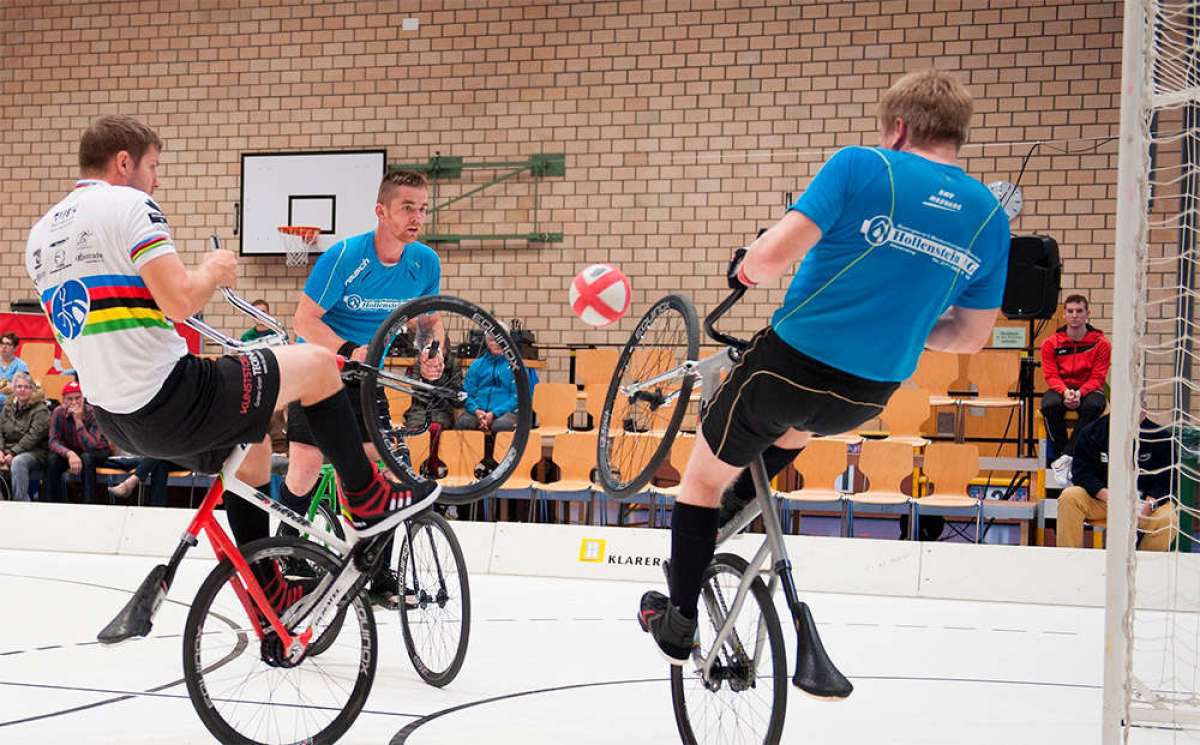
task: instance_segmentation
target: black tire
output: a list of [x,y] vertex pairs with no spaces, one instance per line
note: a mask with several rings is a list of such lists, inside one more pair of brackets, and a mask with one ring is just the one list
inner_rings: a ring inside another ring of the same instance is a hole
[[[318,506],[317,513],[314,517],[314,522],[318,528],[323,528],[334,534],[337,538],[344,541],[346,537],[344,529],[337,511],[326,502],[322,501]],[[319,540],[319,538],[314,537],[314,539]]]
[[[432,510],[409,522],[400,534],[401,544],[397,566],[403,596],[400,608],[403,636],[408,655],[420,677],[431,686],[444,687],[456,678],[465,659],[470,635],[470,594],[467,570],[460,545],[450,523]],[[416,596],[409,605],[410,592]]]
[[[732,742],[771,745],[779,744],[785,719],[789,680],[783,635],[774,603],[761,578],[755,578],[750,587],[750,594],[739,615],[739,622],[734,628],[739,645],[727,640],[718,662],[734,677],[722,681],[717,691],[706,688],[694,658],[684,667],[672,665],[670,671],[672,697],[678,730],[684,745],[701,745]],[[717,554],[705,572],[698,617],[702,654],[708,653],[748,566],[745,560],[734,554]],[[752,659],[755,653],[753,647],[747,649],[749,630],[758,628],[760,618],[766,630],[770,661],[760,658],[759,667],[763,674],[751,676],[743,665],[739,676],[736,658]],[[757,702],[769,708],[767,714],[759,711],[743,718],[738,714]],[[717,715],[708,717],[700,710],[706,706],[716,707]],[[757,606],[760,615],[752,619],[747,612]],[[730,654],[733,646],[740,646],[744,653]],[[761,732],[749,730],[766,722]],[[762,695],[759,691],[769,685],[771,690]],[[729,584],[721,583],[724,576]]]
[[[603,489],[610,498],[623,499],[636,494],[649,482],[667,457],[686,411],[694,384],[691,376],[680,377],[656,389],[658,393],[674,397],[664,405],[643,399],[633,400],[621,392],[622,387],[654,377],[698,356],[699,346],[699,326],[694,308],[686,296],[668,295],[659,300],[640,320],[621,353],[608,389],[598,428],[597,474]],[[645,424],[651,431],[638,431]]]
[[[438,502],[455,505],[471,503],[497,490],[511,476],[527,444],[532,423],[532,400],[527,370],[509,333],[488,313],[469,301],[447,296],[431,296],[414,299],[396,308],[378,329],[367,351],[367,366],[403,376],[412,360],[413,349],[390,355],[388,351],[403,347],[407,338],[408,324],[427,314],[437,313],[446,334],[446,341],[453,354],[463,351],[471,352],[472,330],[494,337],[514,378],[517,395],[517,420],[509,446],[504,453],[487,452],[487,437],[482,446],[460,444],[460,451],[452,454],[441,452],[444,461],[457,454],[459,461],[476,460],[470,474],[429,473],[419,464],[411,464],[410,452],[428,451],[433,437],[429,420],[416,424],[404,422],[407,409],[399,410],[403,404],[389,402],[386,391],[390,389],[411,395],[414,402],[427,406],[446,405],[452,400],[445,393],[461,391],[461,385],[444,387],[432,394],[401,382],[387,381],[373,371],[365,372],[361,388],[361,403],[371,438],[388,468],[398,477],[411,481],[436,480],[444,486]],[[438,439],[466,438],[457,430]]]
[[[292,668],[264,662],[272,632],[265,641],[259,639],[234,591],[232,582],[238,582],[231,562],[226,558],[209,574],[198,591],[186,620],[183,637],[183,667],[188,694],[202,722],[218,742],[243,745],[301,740],[316,743],[335,743],[353,724],[371,691],[378,654],[376,627],[369,603],[361,593],[351,600],[345,613],[338,616],[339,626],[318,661],[310,653]],[[315,543],[294,537],[273,537],[249,543],[240,549],[250,567],[263,567],[268,561],[290,566],[302,561],[318,576],[338,572],[338,558]],[[333,701],[321,701],[323,694],[334,697]]]

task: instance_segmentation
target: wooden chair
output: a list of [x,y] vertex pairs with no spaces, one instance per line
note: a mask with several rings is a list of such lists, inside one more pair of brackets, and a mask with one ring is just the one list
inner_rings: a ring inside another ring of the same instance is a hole
[[854,529],[854,516],[857,509],[865,512],[889,514],[908,514],[910,497],[902,491],[903,481],[913,475],[913,447],[907,443],[884,440],[864,440],[857,468],[868,478],[868,490],[846,496],[848,532],[852,537]]
[[[594,384],[585,386],[585,407],[592,420],[592,428],[598,430],[608,388],[608,383],[603,384]],[[615,396],[613,416],[610,421],[610,431],[616,431],[621,429],[623,420],[628,407],[628,397],[619,395]]]
[[608,386],[616,366],[621,350],[616,348],[598,348],[578,349],[575,353],[575,360],[574,383],[582,386],[599,385]]
[[1019,399],[1010,397],[1009,393],[1017,388],[1020,372],[1020,356],[1016,351],[1004,350],[980,351],[968,358],[968,378],[978,389],[978,397],[964,400],[965,405],[994,408],[1006,408],[1020,405]]
[[[385,393],[388,404],[389,413],[393,422],[403,422],[405,414],[411,406],[412,402],[411,395],[405,392],[386,388]],[[360,405],[357,401],[353,403],[357,406]]]
[[669,454],[668,460],[671,466],[678,474],[680,478],[680,483],[670,487],[654,487],[656,492],[674,497],[678,496],[682,478],[696,441],[696,437],[692,435],[677,434],[673,442]]
[[447,466],[447,477],[438,481],[445,486],[465,486],[477,480],[474,474],[475,467],[483,461],[485,432],[478,430],[445,430],[440,433],[438,456]]
[[61,402],[62,398],[62,389],[68,381],[68,377],[60,374],[54,375],[46,375],[39,381],[47,399],[53,399]]
[[846,443],[835,439],[816,438],[811,440],[793,462],[793,466],[798,470],[803,478],[803,484],[800,489],[780,494],[787,507],[796,510],[797,530],[799,526],[800,509],[837,509],[844,522],[845,510],[844,494],[837,489],[837,482],[848,469],[848,448]]
[[948,394],[949,387],[959,376],[959,362],[957,354],[927,350],[921,354],[917,368],[911,379],[918,387],[928,392],[930,406],[935,407],[955,404],[957,399]]
[[643,506],[647,509],[647,527],[657,527],[659,514],[666,512],[667,504],[679,496],[682,478],[696,440],[696,436],[678,433],[673,442],[667,460],[679,476],[681,482],[671,486],[662,486],[652,485],[644,492],[628,499],[621,504],[618,520],[618,524],[625,525],[632,507]]
[[974,444],[954,443],[932,443],[925,449],[922,472],[926,478],[926,483],[932,487],[932,494],[913,499],[913,515],[910,524],[910,537],[916,537],[921,512],[928,514],[960,514],[964,511],[974,511],[976,519],[976,542],[980,537],[980,530],[982,523],[982,501],[968,495],[969,482],[979,473],[979,458],[978,449]]
[[[523,453],[509,478],[498,489],[495,496],[507,500],[524,500],[528,502],[529,508],[527,520],[532,521],[536,501],[533,489],[536,479],[535,468],[543,459],[543,439],[535,429],[530,435]],[[513,432],[498,432],[496,436],[494,453],[498,455],[507,451],[513,438]],[[508,502],[503,502],[500,508],[500,519],[507,519]],[[485,507],[485,515],[490,514]]]
[[828,441],[842,444],[844,446],[852,446],[857,445],[864,440],[864,436],[858,432],[848,432],[840,434],[816,437],[810,438],[809,442],[824,441]]
[[586,506],[585,520],[590,523],[592,518],[594,489],[591,474],[596,465],[597,439],[596,432],[570,432],[554,437],[552,461],[559,467],[559,479],[553,482],[534,482],[533,488],[540,498],[548,500],[551,494],[555,495],[553,499],[566,503],[569,519],[570,503],[575,502]]
[[31,342],[22,344],[18,355],[28,366],[31,375],[36,381],[40,381],[51,373],[54,369],[54,344],[45,342]]
[[[532,432],[529,437],[525,449],[512,474],[500,488],[504,490],[529,490],[536,481],[533,469],[543,458],[543,445],[541,436],[536,432]],[[510,445],[513,437],[513,432],[500,432],[496,434],[495,453],[499,454],[506,452]]]
[[577,390],[575,384],[565,383],[550,383],[540,382],[534,389],[533,404],[540,425],[536,431],[546,435],[560,435],[569,431],[569,423],[577,408]]
[[917,388],[900,388],[894,392],[880,416],[882,422],[888,433],[888,440],[907,443],[914,448],[924,448],[930,441],[922,436],[920,428],[930,415],[930,397],[927,391]]
[[414,471],[419,472],[421,467],[429,457],[430,445],[430,437],[428,433],[406,437],[404,441],[408,449],[411,464]]

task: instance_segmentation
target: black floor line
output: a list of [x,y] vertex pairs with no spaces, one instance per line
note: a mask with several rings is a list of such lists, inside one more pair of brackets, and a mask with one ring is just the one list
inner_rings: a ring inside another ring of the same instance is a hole
[[[139,695],[149,695],[181,684],[185,681],[181,678],[149,689],[139,694],[126,694],[96,702],[29,717],[0,722],[0,728],[61,716],[128,700]],[[0,577],[8,577],[65,583],[115,591],[131,596],[135,590],[96,583],[50,577],[41,577],[0,572]],[[35,684],[0,682],[5,685],[26,686],[53,688],[62,688],[54,686],[39,686]],[[168,598],[164,601],[190,609],[190,604]],[[214,614],[235,628],[237,627],[224,618]],[[18,652],[9,652],[4,654],[14,654]]]
[[[647,678],[574,684],[510,693],[453,706],[424,716],[406,725],[389,741],[389,745],[408,745],[408,739],[416,730],[432,721],[463,710],[511,699],[550,693],[588,688],[653,683],[667,683],[669,678]],[[847,675],[853,681],[938,682],[1004,685],[1102,690],[1102,685],[970,678],[870,675]]]
[[[145,691],[127,691],[90,687],[18,682],[0,680],[0,686],[27,688],[84,693],[115,694],[119,697],[103,702],[98,702],[76,707],[70,711],[77,711],[94,707],[101,704],[138,698],[161,698],[183,700],[189,700],[188,694],[160,693],[164,689],[183,682],[182,680]],[[371,709],[364,708],[360,713],[384,716],[410,718],[416,719],[423,716],[419,714]],[[47,714],[0,724],[0,726],[23,723],[55,716],[55,714]],[[256,703],[239,699],[235,703]],[[221,699],[226,702],[231,699]]]

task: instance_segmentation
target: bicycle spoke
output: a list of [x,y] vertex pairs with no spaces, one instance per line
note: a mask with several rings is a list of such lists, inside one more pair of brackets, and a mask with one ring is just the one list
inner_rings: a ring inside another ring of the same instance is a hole
[[[220,627],[207,628],[214,619],[243,617],[246,612],[228,580],[232,568],[223,562],[202,586],[185,626],[185,675],[194,704],[204,723],[219,741],[244,738],[257,743],[277,743],[336,738],[348,727],[364,702],[374,674],[374,665],[362,666],[363,659],[375,660],[374,623],[361,595],[354,598],[345,613],[331,613],[332,619],[314,629],[314,639],[328,640],[319,651],[315,642],[298,662],[287,658],[271,630],[261,640],[253,633],[241,630],[222,633]],[[272,566],[288,565],[290,587],[317,587],[321,578],[338,570],[335,557],[313,544],[294,538],[271,538],[246,547],[246,559],[257,575],[266,574]]]

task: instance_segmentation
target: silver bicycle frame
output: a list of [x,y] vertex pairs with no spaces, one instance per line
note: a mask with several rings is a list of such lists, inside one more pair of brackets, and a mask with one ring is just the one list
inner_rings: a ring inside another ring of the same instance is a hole
[[[719,530],[716,544],[718,548],[761,515],[764,523],[765,538],[741,580],[730,609],[707,656],[694,652],[704,678],[708,680],[718,652],[733,633],[733,627],[755,578],[762,574],[769,575],[767,592],[772,598],[779,585],[779,578],[786,572],[790,582],[791,565],[782,536],[782,529],[772,504],[769,480],[762,459],[758,456],[749,466],[757,497]],[[707,406],[719,384],[721,371],[730,368],[740,356],[739,351],[725,347],[714,353],[695,361],[687,361],[675,368],[649,379],[622,387],[620,392],[630,397],[643,390],[650,390],[666,382],[692,376],[700,387],[702,407]],[[767,632],[764,620],[759,619],[753,669],[757,669]],[[664,403],[668,403],[680,394],[676,391],[666,398]],[[769,556],[772,562],[765,565]]]

